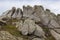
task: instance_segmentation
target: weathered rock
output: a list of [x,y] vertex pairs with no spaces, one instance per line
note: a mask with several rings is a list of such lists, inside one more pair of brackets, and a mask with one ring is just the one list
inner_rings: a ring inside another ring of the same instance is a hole
[[59,23],[54,20],[51,20],[48,26],[48,27],[53,29],[57,32],[60,33],[60,25],[58,24]]
[[21,19],[22,15],[22,11],[19,7],[16,11],[16,8],[14,6],[12,9],[6,12],[3,13],[6,14],[2,16],[6,17],[11,18]]
[[13,17],[11,16],[12,14],[12,10],[11,10],[5,15],[9,18]]
[[0,40],[18,40],[8,32],[6,31],[0,31]]
[[4,12],[3,13],[0,17],[1,20],[3,18],[6,17],[6,14],[9,13],[10,10],[8,10]]
[[40,14],[44,14],[44,10],[42,6],[34,6],[34,15],[39,18],[41,17],[39,16],[43,16]]
[[59,28],[60,27],[58,23],[53,19],[52,19],[49,24],[48,27],[53,28]]
[[23,26],[23,21],[20,21],[16,26],[19,31],[22,32],[23,35],[27,35],[28,33],[28,26],[27,25]]
[[11,16],[12,18],[16,18],[17,14],[16,9],[13,10],[12,8],[12,12]]
[[54,30],[50,30],[51,33],[53,37],[55,37],[56,40],[60,40],[60,34],[56,33]]
[[23,15],[23,13],[21,9],[19,7],[17,10],[17,16],[16,14],[17,18],[16,16],[17,19],[21,19]]
[[31,17],[31,16],[33,12],[34,11],[32,7],[28,6],[27,7],[23,6],[23,16],[27,17]]
[[34,35],[41,37],[46,37],[44,36],[45,34],[43,30],[40,26],[36,25],[34,21],[30,19],[26,19],[23,24],[21,21],[19,25],[21,26],[17,28],[19,29],[18,30],[22,32],[23,35],[32,34],[33,34],[34,31]]
[[5,12],[3,13],[6,15],[2,15],[7,17],[10,18],[11,18],[14,13],[15,15],[15,12],[16,8],[14,6],[12,9]]
[[17,28],[19,29],[18,30],[22,32],[23,35],[25,35],[33,33],[35,30],[36,29],[34,21],[29,19],[26,19],[23,24],[21,21],[19,25],[21,26]]
[[27,7],[23,6],[23,17],[27,17],[37,22],[40,21],[40,18],[34,15],[35,11],[33,10],[36,10],[32,7],[28,6]]
[[21,19],[22,15],[23,14],[21,9],[19,7],[16,11],[15,9],[14,15],[13,13],[12,18]]
[[58,22],[60,25],[60,14],[57,15]]
[[[27,7],[23,6],[23,11],[20,8],[18,8],[17,9],[14,7],[11,10],[8,10],[8,11],[4,12],[4,15],[0,16],[0,25],[4,25],[4,23],[7,23],[9,25],[8,22],[12,22],[12,25],[16,26],[18,32],[22,33],[24,37],[27,37],[27,40],[30,38],[31,40],[45,40],[45,37],[48,40],[49,37],[49,40],[51,40],[51,38],[53,36],[53,38],[55,38],[56,40],[60,40],[60,19],[59,18],[60,18],[60,15],[56,16],[55,14],[51,12],[49,9],[44,10],[44,8],[42,6],[38,6],[36,5],[34,7],[27,6]],[[0,31],[0,40],[25,40],[22,37],[16,37],[10,34],[9,32],[6,32],[6,31]],[[16,19],[16,21],[14,19]],[[51,36],[51,35],[53,35]],[[8,21],[9,20],[9,21]],[[7,22],[6,21],[7,21]],[[1,26],[2,27],[2,26]],[[15,30],[15,29],[14,29]],[[50,34],[49,34],[50,33]]]
[[30,19],[26,19],[24,23],[25,26],[27,23],[28,28],[28,32],[29,34],[33,33],[36,28],[35,26],[35,22],[34,21]]
[[43,40],[45,39],[38,38],[34,38],[31,40]]
[[[43,13],[40,15],[41,17],[40,18],[43,20],[41,21],[43,23],[43,25],[45,25],[48,26],[49,28],[52,28],[57,31],[57,32],[60,33],[58,30],[60,30],[60,29],[56,29],[56,28],[60,28],[60,26],[59,23],[57,22],[57,18],[56,15],[50,12],[51,11],[46,9],[45,13]],[[41,15],[42,15],[42,16]]]
[[16,24],[16,26],[18,29],[19,31],[21,29],[23,25],[23,21],[21,19],[19,23],[18,21]]
[[6,11],[0,16],[0,20],[5,21],[7,21],[2,19],[8,19],[7,14],[8,13],[12,10],[8,10]]
[[35,29],[34,35],[36,35],[36,36],[45,38],[45,34],[43,30],[40,26],[36,25],[35,24],[36,28],[36,31]]
[[21,37],[17,37],[17,40],[25,40]]
[[44,11],[43,7],[39,6],[35,6],[35,11],[34,15],[40,19],[40,23],[41,22],[45,25],[47,25],[49,20],[48,17],[48,16]]

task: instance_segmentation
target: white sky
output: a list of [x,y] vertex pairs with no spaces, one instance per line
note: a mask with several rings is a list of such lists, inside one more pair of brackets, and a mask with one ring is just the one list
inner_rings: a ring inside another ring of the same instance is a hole
[[56,14],[60,14],[60,0],[0,0],[0,15],[5,11],[12,8],[14,6],[18,8],[18,7],[21,8],[22,8],[23,5],[32,5],[30,6],[38,5],[42,5],[46,10],[46,8],[51,10],[52,12]]

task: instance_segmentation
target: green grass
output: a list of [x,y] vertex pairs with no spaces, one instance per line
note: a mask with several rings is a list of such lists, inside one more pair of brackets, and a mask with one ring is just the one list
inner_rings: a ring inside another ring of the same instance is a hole
[[23,39],[26,40],[24,39],[28,40],[28,36],[23,36],[20,32],[20,30],[19,32],[15,26],[11,24],[7,24],[7,25],[2,26],[2,30],[7,31],[14,36],[19,37],[25,38]]

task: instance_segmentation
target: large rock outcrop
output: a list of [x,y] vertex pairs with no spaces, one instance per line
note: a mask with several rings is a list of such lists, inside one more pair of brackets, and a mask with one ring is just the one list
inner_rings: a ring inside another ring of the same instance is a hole
[[[11,10],[9,10],[3,13],[3,15],[2,16],[0,16],[0,20],[2,23],[0,23],[1,25],[0,26],[1,26],[1,28],[0,29],[3,29],[4,31],[0,30],[0,33],[1,34],[0,37],[2,38],[0,40],[2,40],[3,39],[3,40],[24,40],[25,39],[25,40],[60,40],[60,14],[56,15],[50,11],[49,9],[44,9],[43,6],[38,6],[38,5],[35,5],[34,7],[32,7],[28,5],[28,6],[23,6],[23,10],[19,8],[16,9],[14,6]],[[20,34],[18,35],[20,37],[16,38],[17,36],[15,35]],[[10,39],[4,39],[4,38],[8,38],[8,35]],[[9,30],[5,30],[6,28],[9,28]],[[9,31],[9,33],[8,32],[6,32],[6,34],[5,33],[4,31]],[[4,25],[2,26],[3,23],[5,23],[6,25]],[[14,34],[15,36],[13,36],[12,34]],[[14,33],[12,33],[12,30]],[[15,34],[15,31],[16,31],[16,34]],[[8,25],[7,27],[6,25]],[[2,32],[4,32],[3,34]],[[11,38],[10,36],[12,36]],[[4,27],[2,28],[2,27]],[[9,36],[9,35],[11,35]],[[3,37],[4,36],[4,38]],[[11,26],[12,26],[12,27]],[[5,28],[4,28],[5,27]],[[10,34],[9,34],[10,33]],[[7,35],[6,35],[7,34]],[[8,34],[9,34],[9,35]],[[5,37],[6,36],[6,37]]]

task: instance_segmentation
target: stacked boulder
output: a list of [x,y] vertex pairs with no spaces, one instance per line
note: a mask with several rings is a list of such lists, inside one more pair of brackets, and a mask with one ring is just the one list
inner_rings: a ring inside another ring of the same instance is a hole
[[34,35],[40,38],[40,37],[44,39],[45,38],[45,34],[43,30],[39,25],[35,24],[35,22],[34,21],[30,19],[27,19],[23,22],[25,23],[20,22],[18,28],[19,31],[24,35],[31,35],[29,36]]

